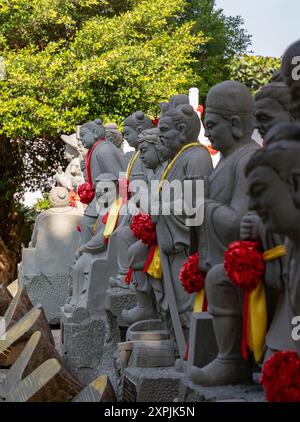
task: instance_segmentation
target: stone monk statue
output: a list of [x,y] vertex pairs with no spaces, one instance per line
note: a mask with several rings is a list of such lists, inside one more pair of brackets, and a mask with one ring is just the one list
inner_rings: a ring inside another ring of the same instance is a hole
[[245,166],[249,159],[260,147],[251,139],[253,128],[253,121],[254,101],[250,92],[246,86],[234,81],[226,81],[215,86],[209,91],[206,103],[205,126],[205,135],[211,143],[213,148],[221,152],[221,159],[217,166],[207,180],[206,186],[207,190],[204,208],[204,224],[200,227],[198,236],[200,257],[199,266],[202,271],[207,271],[214,266],[223,262],[223,255],[229,244],[233,241],[239,239],[241,219],[247,211],[246,178],[244,172]]
[[[94,185],[97,177],[104,173],[110,173],[119,179],[119,174],[124,171],[124,162],[122,152],[111,142],[105,139],[105,129],[102,125],[102,120],[96,120],[94,121],[85,123],[80,128],[80,138],[82,141],[84,147],[89,150],[93,149],[94,144],[98,143],[93,151],[90,162],[92,184]],[[98,215],[96,208],[96,196],[94,198],[85,211],[81,227],[81,244],[85,244],[88,240],[90,231],[96,222]],[[87,172],[85,168],[85,179],[87,182]]]

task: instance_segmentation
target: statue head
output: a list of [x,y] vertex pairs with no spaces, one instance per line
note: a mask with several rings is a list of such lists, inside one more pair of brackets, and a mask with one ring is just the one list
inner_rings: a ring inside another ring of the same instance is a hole
[[287,86],[284,82],[271,82],[260,89],[255,98],[254,116],[255,120],[255,125],[263,139],[264,139],[268,131],[273,127],[280,123],[290,123],[292,118],[290,112],[290,105],[291,99],[289,90]]
[[96,205],[97,211],[99,215],[105,215],[110,207],[117,198],[118,194],[118,178],[112,174],[108,173],[104,173],[99,176],[95,179],[95,195],[97,200]]
[[80,159],[78,158],[74,158],[71,162],[69,167],[70,175],[74,177],[83,175],[82,174],[81,169]]
[[65,207],[69,206],[69,193],[67,189],[63,187],[53,187],[50,192],[50,197],[49,195],[50,203],[50,207],[53,208]]
[[293,124],[280,124],[271,129],[266,136],[266,146],[253,155],[249,161],[245,169],[248,180],[249,209],[256,211],[267,228],[272,231],[279,234],[293,237],[296,229],[299,225],[300,211],[300,126]]
[[160,165],[163,159],[162,158],[158,148],[161,145],[159,136],[159,132],[158,128],[152,128],[154,129],[149,129],[142,132],[138,137],[139,147],[140,153],[140,157],[146,168],[154,170]]
[[212,87],[207,96],[205,118],[205,135],[211,143],[213,148],[221,152],[223,156],[228,154],[243,143],[250,141],[253,130],[253,117],[254,101],[250,91],[245,85],[235,81],[226,81]]
[[65,151],[64,156],[66,160],[70,162],[75,158],[79,157],[78,146],[78,141],[77,139],[76,134],[69,135],[61,135],[61,138],[65,144]]
[[187,104],[183,104],[173,108],[170,107],[169,110],[164,113],[159,122],[159,132],[160,140],[163,146],[161,150],[165,156],[164,159],[170,159],[174,158],[184,145],[192,142],[196,142],[198,138],[200,130],[200,120],[197,114],[194,110],[193,107]]
[[113,123],[109,123],[104,126],[105,128],[105,133],[106,139],[114,144],[117,148],[121,148],[123,141],[122,133],[119,130],[117,124]]
[[287,85],[290,91],[291,97],[291,113],[296,121],[300,120],[300,40],[298,40],[289,47],[283,55],[281,71],[284,81]]
[[130,146],[136,149],[138,146],[138,135],[144,130],[152,128],[153,124],[149,117],[145,115],[142,111],[137,111],[130,116],[126,118],[123,124],[123,128],[126,141],[128,142]]
[[189,104],[189,99],[188,95],[184,94],[179,94],[171,96],[170,101],[171,102],[164,102],[160,104],[161,116],[165,113],[171,108],[175,108],[180,105]]
[[96,120],[88,122],[84,124],[80,127],[80,138],[85,149],[91,149],[96,142],[101,139],[105,138],[105,129],[103,125],[102,124],[102,120],[100,119],[96,119]]

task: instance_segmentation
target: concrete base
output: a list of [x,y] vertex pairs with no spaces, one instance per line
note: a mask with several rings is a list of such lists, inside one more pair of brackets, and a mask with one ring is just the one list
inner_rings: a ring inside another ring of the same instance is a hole
[[173,366],[172,368],[127,368],[124,373],[123,390],[123,401],[128,402],[173,402],[178,397],[182,379],[184,375],[177,372]]
[[122,318],[122,310],[129,310],[133,308],[137,305],[135,292],[126,289],[118,288],[107,289],[105,308],[110,311],[112,315],[116,318],[117,324],[120,327],[128,327],[128,325]]
[[48,275],[40,274],[38,275],[30,275],[23,276],[22,283],[28,294],[34,306],[40,304],[43,306],[48,322],[52,325],[56,325],[60,323],[60,307],[64,305],[68,296],[68,290],[69,274],[56,274]]
[[106,322],[105,317],[98,320],[93,320],[89,319],[79,324],[74,321],[68,314],[64,313],[63,308],[61,310],[61,329],[62,351],[64,361],[69,371],[81,381],[85,386],[91,382],[98,376],[97,369],[98,368],[102,358],[106,327]]
[[186,378],[184,378],[180,387],[180,393],[176,400],[179,402],[265,402],[265,395],[262,386],[257,383],[259,382],[253,382],[253,384],[245,385],[210,387],[204,387],[196,385]]

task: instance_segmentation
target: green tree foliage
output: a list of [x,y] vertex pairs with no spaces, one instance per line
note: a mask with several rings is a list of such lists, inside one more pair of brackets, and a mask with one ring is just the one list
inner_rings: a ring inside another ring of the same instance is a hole
[[254,95],[262,86],[268,83],[271,79],[275,71],[279,71],[281,64],[281,60],[276,58],[269,57],[243,55],[237,57],[233,59],[229,67],[230,75],[231,79],[236,80],[244,84],[250,88]]

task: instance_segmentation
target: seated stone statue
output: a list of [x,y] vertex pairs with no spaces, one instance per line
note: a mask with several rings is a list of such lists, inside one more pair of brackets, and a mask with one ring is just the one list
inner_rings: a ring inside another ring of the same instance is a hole
[[[97,177],[104,173],[110,173],[115,175],[115,177],[119,178],[119,173],[124,172],[124,162],[121,151],[111,142],[105,139],[105,129],[102,125],[102,120],[97,120],[92,122],[87,122],[80,127],[80,137],[84,147],[89,150],[90,150],[94,147],[92,154],[89,158],[89,164],[90,170],[91,182],[94,186]],[[84,211],[84,217],[81,226],[81,245],[87,243],[93,226],[96,222],[98,214],[96,208],[96,196]],[[88,182],[87,168],[85,168],[85,180]]]
[[62,187],[54,187],[50,193],[50,209],[43,212],[37,217],[32,235],[31,241],[28,249],[23,249],[22,254],[22,264],[23,284],[34,304],[42,303],[48,318],[51,322],[59,320],[59,307],[65,302],[67,295],[67,288],[69,269],[73,263],[80,239],[77,227],[81,220],[83,214],[77,209],[69,206],[69,194],[68,190]]
[[244,174],[245,167],[250,157],[260,148],[251,138],[253,130],[253,116],[254,102],[251,94],[247,87],[235,81],[226,81],[215,86],[209,91],[206,103],[205,126],[205,135],[211,143],[213,148],[221,152],[222,157],[219,163],[207,180],[207,189],[204,207],[204,224],[200,227],[198,236],[200,257],[199,266],[202,271],[207,271],[214,266],[223,262],[223,255],[229,244],[233,241],[239,239],[241,218],[247,213],[246,178]]
[[[147,184],[152,175],[152,170],[146,169],[140,157],[140,152],[138,149],[138,135],[144,130],[150,129],[153,125],[150,119],[142,112],[139,111],[126,118],[123,124],[125,139],[131,147],[135,148],[135,154],[130,153],[130,161],[128,165],[126,177],[128,186],[130,186],[130,183],[136,180],[144,180]],[[136,240],[132,234],[129,225],[127,225],[118,231],[118,274],[114,277],[110,278],[109,283],[111,287],[115,287],[128,288],[125,282],[125,279],[129,270],[128,255],[128,250],[130,246],[136,242]],[[129,224],[131,218],[129,214],[128,219]]]
[[[176,107],[171,104],[164,111],[159,122],[160,140],[163,147],[158,149],[164,155],[164,159],[170,162],[161,180],[160,199],[160,213],[157,219],[156,230],[163,271],[163,298],[160,304],[161,312],[165,314],[169,311],[180,354],[183,358],[185,344],[185,340],[179,342],[178,333],[184,331],[188,334],[191,313],[193,308],[194,296],[186,293],[179,279],[179,273],[182,266],[192,252],[191,240],[193,229],[187,225],[187,221],[192,215],[188,216],[184,206],[185,200],[183,181],[190,181],[194,188],[197,181],[209,176],[213,168],[210,155],[205,146],[196,141],[200,131],[200,120],[193,108],[187,104],[180,104]],[[170,184],[175,183],[180,185],[183,189],[169,189]],[[191,196],[191,205],[194,204],[195,195]],[[182,211],[177,213],[180,205]]]
[[[129,261],[129,267],[133,269],[133,278],[131,284],[136,292],[137,302],[137,306],[130,310],[124,310],[122,314],[123,320],[130,325],[136,322],[149,319],[153,319],[157,316],[156,307],[156,301],[159,302],[162,296],[162,283],[161,279],[156,279],[143,272],[149,253],[149,247],[139,240],[129,247],[128,253]],[[151,180],[159,182],[166,167],[167,163],[163,163],[164,160],[156,147],[160,145],[158,128],[144,130],[138,137],[140,156],[145,168],[153,170],[153,175],[149,184],[149,195],[151,187]],[[141,207],[141,212],[146,213],[151,213],[151,195],[149,201],[147,197],[147,209],[142,208],[143,202],[142,197],[140,201]],[[155,298],[153,293],[155,293]]]
[[[118,181],[117,177],[111,174],[107,174],[103,173],[95,179],[96,187],[96,194],[98,218],[94,227],[90,232],[86,243],[80,246],[78,258],[72,268],[72,296],[68,301],[64,308],[65,313],[72,313],[76,307],[80,307],[89,288],[88,284],[89,280],[89,273],[93,262],[102,255],[100,254],[107,250],[109,238],[105,235],[108,221],[104,218],[119,199],[116,197]],[[115,218],[115,226],[110,234],[110,236],[117,227],[117,223],[118,217]],[[105,275],[103,274],[99,275],[100,277]]]

